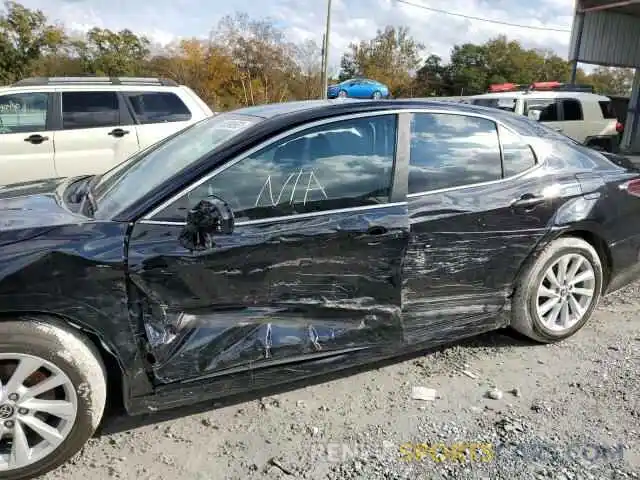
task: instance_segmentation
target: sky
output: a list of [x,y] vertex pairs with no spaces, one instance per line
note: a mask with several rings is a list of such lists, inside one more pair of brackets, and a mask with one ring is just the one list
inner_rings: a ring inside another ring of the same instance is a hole
[[[527,47],[550,48],[563,58],[567,57],[575,0],[406,0],[407,2],[464,15],[529,26],[557,29],[567,31],[547,31],[501,25],[430,11],[393,0],[332,0],[332,15],[330,40],[329,65],[336,71],[342,54],[351,42],[373,38],[377,30],[389,25],[409,27],[411,34],[425,46],[424,55],[435,53],[447,60],[453,45],[466,42],[481,43],[499,34],[521,41]],[[157,0],[137,3],[130,0],[19,0],[26,7],[43,11],[51,21],[61,22],[70,29],[83,31],[95,26],[117,30],[127,28],[146,36],[156,43],[165,44],[182,37],[208,37],[210,32],[225,15],[243,12],[256,19],[270,18],[295,42],[313,38],[320,45],[325,26],[327,0]]]

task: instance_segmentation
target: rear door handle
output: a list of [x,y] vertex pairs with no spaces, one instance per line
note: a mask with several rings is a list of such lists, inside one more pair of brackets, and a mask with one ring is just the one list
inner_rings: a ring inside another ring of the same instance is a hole
[[34,134],[24,139],[25,142],[29,142],[33,144],[39,144],[45,141],[48,141],[49,139],[48,137],[37,134]]
[[120,128],[117,128],[108,133],[108,134],[113,136],[116,137],[122,137],[130,132],[128,130],[124,130]]
[[524,194],[519,198],[512,201],[511,206],[518,208],[531,208],[545,202],[546,197],[540,195],[528,194]]

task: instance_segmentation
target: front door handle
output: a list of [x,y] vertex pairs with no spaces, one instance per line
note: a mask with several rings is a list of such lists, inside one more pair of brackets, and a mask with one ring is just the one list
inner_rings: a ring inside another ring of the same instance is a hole
[[49,139],[48,137],[37,134],[33,134],[23,140],[27,142],[34,144],[40,144],[45,141],[48,141]]
[[523,194],[520,198],[516,199],[511,203],[511,207],[520,208],[531,208],[536,206],[545,202],[546,199],[547,198],[541,195],[527,194]]
[[124,130],[120,128],[117,128],[108,133],[109,135],[120,138],[129,133],[129,131],[128,130]]

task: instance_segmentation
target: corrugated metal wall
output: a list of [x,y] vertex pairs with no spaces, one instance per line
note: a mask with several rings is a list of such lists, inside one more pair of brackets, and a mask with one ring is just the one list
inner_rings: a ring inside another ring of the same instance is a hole
[[[581,44],[578,59],[581,62],[611,66],[640,68],[640,18],[606,11],[585,13]],[[575,59],[576,43],[581,17],[576,15],[573,25],[570,46],[569,59]]]

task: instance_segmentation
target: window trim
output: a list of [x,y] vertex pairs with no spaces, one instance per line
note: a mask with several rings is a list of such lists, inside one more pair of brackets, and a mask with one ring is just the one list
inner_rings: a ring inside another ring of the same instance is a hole
[[407,198],[415,198],[433,194],[445,193],[465,189],[491,185],[519,178],[532,172],[538,169],[542,166],[534,149],[530,143],[524,142],[529,148],[534,155],[535,165],[515,175],[504,177],[504,161],[502,140],[500,139],[499,126],[509,131],[515,135],[525,140],[525,137],[517,132],[512,128],[500,121],[488,116],[473,113],[463,112],[453,112],[445,110],[429,110],[431,111],[411,112],[414,113],[437,113],[452,114],[482,118],[492,121],[496,126],[496,134],[497,132],[500,148],[500,156],[501,168],[503,177],[499,179],[483,182],[478,182],[470,184],[412,193],[407,193]]
[[[156,224],[173,224],[184,225],[186,222],[174,222],[155,220],[153,218],[172,204],[188,194],[223,171],[256,153],[275,144],[283,139],[312,128],[348,120],[389,115],[396,116],[396,136],[395,155],[393,159],[391,190],[388,203],[372,206],[378,208],[391,205],[401,204],[406,202],[398,202],[395,188],[398,186],[396,180],[398,173],[402,173],[400,163],[408,159],[399,148],[399,140],[401,133],[401,113],[407,113],[407,110],[383,110],[330,117],[301,125],[287,130],[262,142],[232,159],[205,175],[162,203],[140,218],[139,222],[144,223],[152,221]],[[310,215],[310,213],[305,213],[279,217],[275,217],[236,223],[237,226],[258,223],[267,223],[276,218],[280,220],[290,218],[296,218]],[[345,211],[357,211],[371,206],[346,208]],[[336,212],[340,210],[327,210],[313,213],[324,214],[330,212]]]

